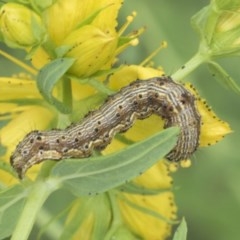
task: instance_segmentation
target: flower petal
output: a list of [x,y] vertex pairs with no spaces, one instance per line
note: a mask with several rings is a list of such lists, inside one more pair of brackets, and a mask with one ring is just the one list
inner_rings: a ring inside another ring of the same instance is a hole
[[41,98],[41,96],[38,91],[35,81],[29,80],[20,79],[16,78],[0,78],[0,100],[7,101],[7,100],[20,99],[24,99],[24,100],[32,98],[36,99],[37,98]]
[[84,22],[86,19],[97,11],[103,9],[95,18],[92,24],[97,27],[105,31],[109,31],[115,28],[117,24],[116,20],[118,12],[122,2],[121,0],[101,0],[97,1],[93,0],[73,0],[70,2],[67,0],[59,0],[54,4],[45,12],[44,16],[45,20],[51,40],[57,45],[60,45],[64,38],[68,36],[71,31],[77,29],[78,25]]
[[197,100],[196,101],[197,108],[201,116],[201,124],[199,145],[202,147],[211,145],[216,143],[222,139],[225,135],[230,133],[231,129],[228,123],[223,121],[217,117],[215,113],[213,111],[207,104],[205,100],[201,98],[197,92],[193,87],[192,85],[186,83],[186,87],[195,95]]
[[42,68],[43,66],[50,62],[51,59],[47,52],[41,47],[40,47],[32,54],[31,61],[34,67],[38,69]]
[[222,139],[225,135],[231,132],[231,129],[228,123],[223,121],[217,117],[213,111],[209,107],[204,100],[198,100],[197,103],[198,109],[202,118],[201,132],[200,135],[200,146],[208,146],[216,143]]
[[152,77],[161,76],[164,74],[163,70],[159,69],[149,68],[151,67],[145,67],[137,65],[130,65],[128,66],[123,66],[123,67],[119,69],[119,71],[114,72],[110,78],[110,85],[112,88],[117,90],[129,84],[129,83],[138,79],[147,79]]
[[105,64],[114,59],[115,54],[115,50],[117,46],[117,37],[116,33],[105,32],[98,28],[92,25],[86,25],[72,32],[62,43],[64,45],[70,47],[65,56],[73,58],[76,58],[76,60],[72,67],[70,68],[69,72],[78,76],[89,76],[101,69]]
[[[122,214],[124,219],[133,231],[144,239],[155,240],[165,239],[170,234],[170,230],[171,226],[167,220],[174,220],[176,217],[176,207],[173,198],[173,193],[167,190],[171,188],[172,184],[172,179],[169,175],[168,166],[167,168],[166,164],[162,161],[152,167],[147,171],[143,174],[134,180],[134,182],[141,186],[145,187],[149,189],[166,189],[166,191],[159,194],[153,195],[144,195],[130,194],[122,193],[127,200],[127,202],[121,199],[119,202]],[[135,205],[148,209],[160,215],[164,219],[160,219],[144,212],[136,209],[132,206],[127,203],[129,201]]]
[[[10,156],[13,151],[20,140],[29,132],[35,129],[41,130],[45,129],[49,126],[55,115],[53,112],[46,108],[38,106],[24,106],[26,107],[25,111],[20,114],[19,114],[11,121],[0,130],[0,135],[1,145],[7,147],[7,151],[6,153],[2,158],[2,160],[9,162]],[[11,181],[12,177],[9,178],[11,179],[5,179],[6,183],[7,182]],[[34,171],[34,167],[32,171],[32,169],[28,172]],[[2,178],[1,176],[1,180],[3,180]]]

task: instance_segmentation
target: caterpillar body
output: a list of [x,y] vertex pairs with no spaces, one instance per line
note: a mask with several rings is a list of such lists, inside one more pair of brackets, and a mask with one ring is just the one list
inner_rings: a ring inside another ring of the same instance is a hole
[[24,139],[19,143],[10,159],[11,164],[18,174],[19,178],[22,178],[28,169],[32,166],[45,160],[59,160],[69,158],[85,158],[90,156],[93,150],[102,150],[109,144],[116,133],[127,131],[133,124],[136,119],[144,119],[153,114],[157,114],[165,120],[164,127],[179,126],[180,132],[176,146],[170,151],[166,157],[168,160],[177,162],[181,160],[189,158],[198,147],[201,119],[195,104],[195,97],[181,85],[176,83],[169,77],[161,76],[163,77],[156,77],[145,80],[137,80],[125,87],[115,94],[109,97],[103,105],[98,109],[90,113],[79,122],[71,125],[64,130],[33,131],[26,135]]

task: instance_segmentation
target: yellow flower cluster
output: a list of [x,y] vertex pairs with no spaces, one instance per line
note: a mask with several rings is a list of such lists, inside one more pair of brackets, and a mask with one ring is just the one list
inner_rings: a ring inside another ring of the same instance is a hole
[[[129,46],[136,44],[138,35],[143,31],[141,29],[122,38],[122,34],[126,26],[117,31],[117,16],[123,0],[58,0],[42,11],[41,16],[30,7],[15,3],[4,4],[0,11],[0,30],[4,40],[9,46],[23,48],[30,54],[32,63],[35,68],[32,72],[38,74],[38,70],[54,59],[64,57],[74,58],[75,62],[68,71],[68,77],[71,82],[71,95],[76,106],[80,102],[89,100],[94,102],[96,89],[75,79],[81,79],[93,77],[100,81],[105,78],[104,71],[110,72],[118,54]],[[65,116],[44,100],[38,91],[35,80],[16,78],[0,78],[0,98],[1,102],[0,119],[8,121],[0,130],[1,145],[7,150],[0,160],[8,162],[10,155],[19,141],[23,138],[25,134],[34,129],[41,130],[59,126],[71,121],[71,115]],[[171,226],[170,222],[176,219],[176,208],[171,190],[172,183],[167,166],[162,160],[133,182],[148,189],[161,189],[165,191],[152,195],[147,195],[124,193],[117,192],[118,203],[123,221],[131,232],[145,239],[154,240],[166,239],[170,234]],[[202,118],[202,123],[200,145],[205,145],[213,143],[230,131],[227,124],[219,121],[200,99],[197,104]],[[117,90],[137,79],[145,79],[164,74],[161,70],[140,66],[131,65],[116,69],[109,79],[109,88]],[[137,121],[133,128],[124,135],[134,141],[139,141],[162,129],[163,123],[159,122],[159,118],[153,116],[143,121]],[[91,239],[91,231],[95,215],[91,213],[76,233],[76,238]],[[106,154],[125,147],[124,143],[114,139],[113,143],[102,153]],[[12,184],[18,181],[10,174],[1,170],[1,181],[8,185]],[[29,171],[29,177],[34,178],[39,167],[37,166]],[[156,214],[149,214],[138,209],[142,208]],[[84,104],[83,113],[90,109]],[[128,18],[128,22],[132,21],[132,16]],[[58,94],[59,90],[53,93]]]

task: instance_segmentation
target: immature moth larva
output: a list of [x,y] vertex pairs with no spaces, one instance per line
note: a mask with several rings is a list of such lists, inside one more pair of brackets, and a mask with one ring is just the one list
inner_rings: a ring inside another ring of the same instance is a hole
[[83,119],[79,123],[73,124],[63,130],[37,131],[30,132],[18,145],[10,160],[13,167],[17,172],[21,179],[29,167],[45,160],[58,160],[68,158],[82,158],[89,157],[94,149],[99,150],[103,149],[109,144],[116,133],[127,131],[132,125],[136,119],[143,119],[148,117],[153,114],[161,116],[165,121],[165,128],[173,126],[178,126],[181,130],[176,145],[166,157],[171,161],[179,161],[189,158],[198,147],[201,119],[195,105],[195,97],[181,85],[176,83],[169,77],[156,77],[146,80],[138,80],[123,88],[115,94],[109,97],[107,101],[97,110],[90,113]]

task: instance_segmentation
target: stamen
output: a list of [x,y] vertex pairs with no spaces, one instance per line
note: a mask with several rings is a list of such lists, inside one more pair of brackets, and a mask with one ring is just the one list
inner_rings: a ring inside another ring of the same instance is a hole
[[160,50],[165,49],[163,48],[167,48],[167,43],[168,42],[164,41],[162,42],[161,42],[160,46],[155,50],[145,59],[139,64],[142,66],[146,66],[152,59],[152,58],[158,54]]
[[135,11],[131,13],[133,14],[128,16],[127,15],[126,21],[127,19],[127,22],[123,24],[123,25],[118,32],[118,35],[121,36],[131,23],[134,19],[136,17],[137,13]]

